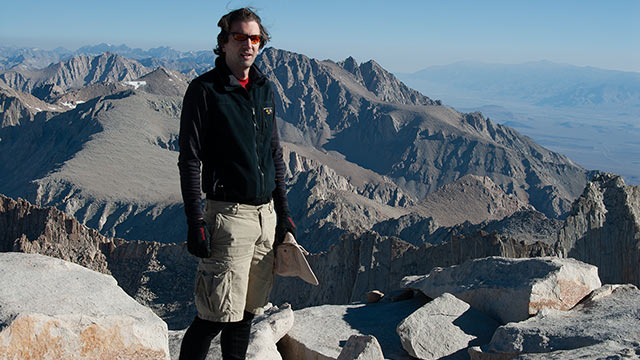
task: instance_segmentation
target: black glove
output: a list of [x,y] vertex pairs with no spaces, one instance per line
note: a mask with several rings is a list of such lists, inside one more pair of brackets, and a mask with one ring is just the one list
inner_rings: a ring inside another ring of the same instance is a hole
[[202,258],[209,258],[211,255],[210,234],[203,219],[200,219],[192,222],[188,222],[187,247],[188,251],[193,255]]
[[289,214],[285,214],[282,216],[278,216],[278,219],[276,227],[275,236],[275,243],[274,241],[275,246],[280,245],[284,240],[286,232],[290,232],[296,238],[296,228]]

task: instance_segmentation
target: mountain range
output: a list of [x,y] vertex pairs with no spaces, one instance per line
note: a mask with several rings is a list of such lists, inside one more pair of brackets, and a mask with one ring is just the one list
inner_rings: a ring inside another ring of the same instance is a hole
[[[410,74],[397,72],[398,79],[423,93],[439,99],[463,112],[480,112],[495,122],[512,127],[548,149],[566,155],[582,167],[621,174],[629,184],[640,184],[640,151],[638,119],[640,115],[640,77],[639,73],[599,69],[592,67],[554,63],[549,61],[537,61],[519,64],[495,64],[466,61],[442,66],[433,66]],[[165,47],[146,50],[130,48],[124,45],[99,44],[80,48],[74,51],[60,48],[52,50],[0,46],[0,69],[36,69],[80,55],[93,56],[108,52],[115,53],[136,60],[145,66],[155,68],[159,66],[181,72],[191,78],[213,66],[213,57],[210,51],[195,51],[181,52]],[[43,108],[35,104],[33,108]]]
[[[565,156],[547,149],[507,124],[498,123],[475,111],[463,112],[443,104],[448,102],[414,90],[373,61],[358,64],[352,57],[339,62],[315,59],[284,50],[266,48],[256,62],[272,81],[275,91],[276,113],[283,146],[289,204],[298,228],[298,241],[313,253],[307,257],[321,284],[315,288],[295,278],[277,278],[269,300],[277,304],[287,301],[297,308],[323,304],[346,304],[364,300],[366,292],[375,289],[398,299],[401,278],[489,256],[522,257],[554,256],[575,258],[597,266],[602,282],[639,284],[640,186],[628,186],[620,176],[586,170]],[[73,56],[41,67],[29,66],[25,60],[0,73],[0,194],[0,240],[0,252],[13,251],[44,254],[71,261],[113,276],[128,294],[163,318],[171,329],[184,329],[193,318],[192,288],[197,260],[186,251],[184,236],[186,232],[177,168],[179,115],[184,92],[190,79],[207,66],[205,61],[167,51],[158,51],[159,58],[134,59],[111,52]],[[125,47],[111,50],[136,52]]]
[[66,61],[76,56],[95,56],[108,52],[139,61],[142,65],[153,67],[162,66],[178,70],[185,73],[194,69],[198,74],[213,66],[213,51],[193,51],[181,52],[168,47],[159,47],[146,50],[138,48],[131,48],[125,45],[115,45],[103,43],[96,45],[89,45],[81,47],[74,51],[59,47],[52,50],[47,50],[35,48],[19,48],[7,46],[0,46],[0,70],[6,70],[18,68],[26,70],[32,70],[44,68],[51,64]]
[[[564,217],[591,175],[564,156],[549,151],[508,127],[492,122],[479,113],[461,113],[408,87],[373,61],[357,64],[351,57],[339,63],[312,59],[300,54],[269,48],[263,51],[257,62],[273,82],[276,93],[276,106],[289,169],[289,195],[294,216],[301,226],[300,241],[314,251],[326,250],[344,231],[364,231],[381,221],[412,213],[428,218],[434,212],[447,213],[426,198],[443,186],[454,183],[468,174],[487,177],[484,186],[501,193],[493,197],[474,199],[481,205],[467,209],[487,208],[487,199],[512,198],[511,202],[520,204],[496,215],[505,216],[529,204],[550,218]],[[58,108],[44,111],[48,115],[22,123],[17,112],[4,112],[2,122],[8,125],[0,129],[0,145],[2,192],[12,197],[23,197],[39,205],[53,205],[106,234],[129,239],[168,242],[183,238],[184,227],[176,167],[178,122],[182,94],[187,84],[188,75],[161,67],[151,69],[134,60],[110,53],[93,56],[80,56],[36,70],[18,68],[0,73],[0,84],[16,107],[33,108],[22,98],[37,99]],[[470,210],[441,221],[448,225],[473,218]],[[9,91],[21,95],[11,97]]]
[[[494,123],[478,113],[461,113],[408,87],[373,61],[357,64],[352,57],[338,63],[313,59],[300,54],[269,48],[263,51],[257,62],[273,82],[284,147],[289,155],[285,160],[289,168],[289,195],[294,215],[304,227],[300,240],[314,250],[325,249],[337,240],[336,235],[344,231],[366,230],[376,223],[412,212],[428,217],[436,206],[426,198],[431,193],[470,174],[487,177],[504,196],[522,204],[511,208],[511,213],[529,204],[549,217],[562,217],[581,191],[589,174],[564,156],[548,151],[508,127]],[[176,168],[178,120],[182,95],[187,83],[188,75],[161,67],[151,69],[134,60],[110,53],[93,56],[80,56],[36,70],[18,68],[0,73],[0,84],[13,102],[25,109],[34,108],[24,98],[43,101],[52,106],[42,118],[22,123],[17,112],[4,112],[2,122],[8,124],[0,130],[3,193],[13,197],[23,197],[39,205],[53,205],[77,217],[84,223],[109,235],[138,240],[175,241],[185,229],[180,217],[181,207]],[[456,221],[467,220],[463,211]],[[22,95],[10,97],[9,91]]]

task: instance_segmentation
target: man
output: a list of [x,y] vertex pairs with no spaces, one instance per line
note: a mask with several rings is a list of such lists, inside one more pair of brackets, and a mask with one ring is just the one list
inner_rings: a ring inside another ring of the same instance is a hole
[[[254,64],[255,58],[268,41],[269,36],[258,15],[250,9],[242,8],[224,15],[217,24],[221,29],[217,39],[215,68],[193,80],[184,95],[179,138],[180,151],[179,160],[181,187],[188,227],[187,243],[189,251],[200,258],[196,277],[195,296],[197,315],[184,335],[179,359],[205,359],[212,339],[221,331],[221,346],[224,359],[245,359],[252,319],[266,305],[273,281],[274,246],[282,242],[287,231],[295,235],[295,227],[290,218],[284,182],[285,170],[276,124],[272,89],[270,83]],[[200,164],[202,163],[202,190],[206,195],[204,215],[201,208]]]

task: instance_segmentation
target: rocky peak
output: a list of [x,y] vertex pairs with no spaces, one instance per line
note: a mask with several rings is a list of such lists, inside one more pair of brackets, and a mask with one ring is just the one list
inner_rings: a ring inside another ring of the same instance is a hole
[[271,48],[266,48],[259,56],[256,62],[261,70],[268,76],[274,75],[277,80],[276,84],[284,85],[286,88],[299,84],[299,82],[305,80],[313,82],[312,75],[319,70],[320,62],[316,60],[297,53]]
[[42,70],[11,70],[0,74],[0,78],[14,89],[32,94],[43,100],[57,98],[61,93],[70,89],[75,89],[92,84],[132,80],[140,77],[150,71],[137,61],[128,59],[114,53],[106,53],[96,56],[76,56],[68,60],[52,64]]
[[357,81],[374,94],[382,101],[400,104],[413,105],[440,105],[417,91],[409,88],[372,59],[359,65],[354,58],[350,56],[343,61],[336,63],[341,67],[353,75]]
[[[143,66],[135,60],[131,60],[114,53],[104,53],[94,57],[75,57],[64,63],[60,63],[60,70],[68,70],[72,73],[77,70],[86,69],[87,72],[83,79],[73,79],[71,83],[80,83],[82,86],[95,83],[100,83],[120,81],[133,80],[148,72],[148,69]],[[55,78],[61,87],[69,87],[59,75],[59,71]]]
[[415,90],[409,88],[392,74],[383,68],[373,60],[360,64],[360,72],[366,88],[378,96],[382,101],[410,105],[437,105],[437,103]]
[[274,84],[277,108],[282,110],[280,116],[310,136],[314,145],[321,146],[335,133],[351,126],[359,121],[361,117],[370,118],[372,109],[377,103],[386,102],[398,105],[419,105],[432,104],[427,98],[408,88],[376,64],[374,68],[371,62],[358,66],[353,57],[338,64],[330,60],[320,61],[298,54],[286,51],[269,48],[264,50],[256,62]]
[[605,283],[631,283],[635,285],[640,285],[640,186],[627,186],[622,178],[617,175],[604,173],[595,175],[587,185],[582,195],[575,201],[563,227],[559,232],[557,246],[560,253],[565,256],[574,258],[598,266],[601,279]]
[[53,105],[47,103],[30,94],[17,91],[7,87],[0,86],[0,128],[8,126],[13,126],[40,119],[46,120],[54,116],[58,113],[67,109],[61,106]]
[[29,77],[31,72],[27,70],[23,69],[14,69],[0,73],[0,84],[3,84],[3,87],[8,87],[14,90],[23,92],[30,93],[33,85]]
[[487,128],[487,126],[488,122],[480,112],[475,112],[471,113],[468,113],[463,116],[463,120],[473,128],[479,131],[480,132],[484,132]]
[[338,62],[338,66],[339,65],[347,71],[353,74],[356,78],[361,80],[362,78],[362,74],[361,74],[359,66],[356,61],[353,57],[349,56],[344,61],[340,62]]
[[144,91],[157,95],[181,97],[183,96],[188,85],[188,82],[186,77],[180,73],[169,70],[161,66],[134,81],[127,81],[124,83],[135,88],[140,87]]
[[313,145],[320,147],[332,136],[332,132],[350,126],[354,119],[359,117],[360,108],[366,103],[376,99],[375,95],[371,93],[348,72],[331,62],[320,62],[302,55],[286,51],[269,48],[264,50],[257,60],[257,64],[272,82],[275,92],[276,107],[281,118],[301,130]]

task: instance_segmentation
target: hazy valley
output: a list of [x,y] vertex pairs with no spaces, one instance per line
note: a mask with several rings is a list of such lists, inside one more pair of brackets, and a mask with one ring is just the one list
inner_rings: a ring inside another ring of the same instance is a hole
[[613,172],[623,175],[629,184],[640,184],[640,144],[637,140],[640,136],[640,73],[616,71],[554,63],[546,61],[519,64],[493,64],[466,62],[430,67],[412,74],[398,74],[399,78],[414,89],[446,99],[445,103],[463,111],[480,111],[495,121],[512,127],[549,149],[562,153],[586,168]]

